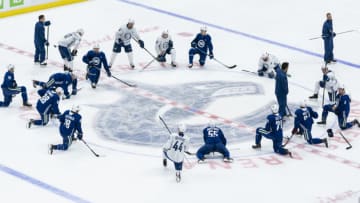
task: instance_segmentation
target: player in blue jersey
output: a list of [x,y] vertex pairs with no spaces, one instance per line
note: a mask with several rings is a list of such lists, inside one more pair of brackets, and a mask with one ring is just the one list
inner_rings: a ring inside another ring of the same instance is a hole
[[204,26],[200,28],[200,33],[197,34],[195,38],[191,43],[191,47],[189,51],[189,63],[188,67],[191,68],[192,68],[193,64],[193,59],[195,54],[199,54],[200,58],[199,60],[200,66],[204,66],[206,59],[207,53],[209,50],[209,55],[210,59],[213,59],[214,58],[212,41],[211,42],[211,37],[208,33],[207,35],[207,28],[208,27]]
[[272,140],[273,142],[273,148],[274,152],[279,154],[282,155],[288,155],[291,157],[293,156],[289,150],[282,147],[283,133],[282,125],[283,123],[282,117],[279,114],[279,105],[275,104],[271,106],[272,114],[268,115],[267,118],[267,122],[265,128],[260,127],[256,129],[256,134],[255,145],[252,146],[253,149],[260,149],[261,147],[261,141],[262,137],[265,137]]
[[[350,107],[351,99],[350,97],[345,91],[344,85],[339,85],[338,89],[338,93],[336,97],[336,103],[334,104],[328,104],[323,106],[322,119],[322,120],[316,123],[321,124],[326,124],[326,120],[328,115],[328,112],[332,112],[335,113],[338,118],[338,122],[340,129],[344,130],[350,128],[354,125],[358,125],[359,128],[360,126],[359,120],[355,119],[351,122],[347,122],[347,119],[349,115],[350,111]],[[328,131],[329,138],[333,136],[333,132],[330,128]]]
[[188,153],[189,154],[188,150],[189,140],[190,138],[184,134],[186,130],[186,126],[183,124],[179,124],[178,129],[178,133],[172,133],[169,138],[167,142],[163,147],[163,166],[166,167],[167,165],[167,159],[168,159],[173,162],[175,167],[176,173],[176,182],[180,182],[181,178],[181,174],[183,162],[185,156],[184,153]]
[[81,140],[83,136],[83,133],[81,125],[81,115],[79,114],[80,108],[78,105],[74,105],[71,110],[67,110],[62,114],[58,116],[60,123],[59,131],[63,139],[63,143],[61,144],[54,145],[50,144],[49,147],[49,154],[53,154],[53,150],[61,150],[66,151],[70,146],[73,140],[76,140],[75,136],[75,132],[77,135],[77,139]]
[[198,163],[200,163],[204,162],[205,158],[204,156],[212,152],[217,152],[221,153],[224,157],[223,161],[226,162],[232,162],[233,160],[230,156],[229,150],[226,147],[227,140],[226,139],[221,129],[219,128],[211,121],[207,127],[203,130],[203,137],[205,144],[197,151],[196,155],[198,159]]
[[28,128],[31,128],[31,125],[37,125],[46,126],[49,121],[50,114],[56,116],[60,115],[59,106],[58,107],[60,99],[60,98],[63,93],[63,92],[62,88],[58,87],[55,91],[50,89],[39,99],[37,103],[36,108],[41,117],[41,119],[40,120],[30,119],[27,125]]
[[63,89],[64,93],[64,99],[68,99],[70,98],[70,94],[68,90],[68,87],[71,83],[72,87],[72,91],[71,94],[76,96],[77,92],[77,79],[74,73],[66,72],[64,73],[56,73],[50,76],[48,82],[43,82],[35,80],[33,80],[33,85],[34,87],[39,86],[43,88],[38,91],[39,96],[43,96],[48,89],[57,89],[55,88],[60,87]]
[[101,69],[103,65],[105,69],[108,77],[111,77],[111,73],[104,52],[100,51],[100,47],[99,44],[97,44],[93,46],[93,50],[88,51],[86,55],[84,55],[82,59],[84,63],[85,63],[89,66],[87,66],[87,71],[86,78],[90,80],[92,88],[96,88],[96,86],[100,77]]
[[292,134],[303,134],[306,141],[310,144],[317,144],[324,143],[326,147],[328,147],[328,143],[327,138],[322,139],[318,138],[312,138],[312,133],[311,133],[313,122],[314,124],[313,118],[318,118],[318,114],[310,107],[306,105],[306,101],[302,101],[300,105],[300,108],[295,111],[294,127],[292,131]]
[[0,107],[8,107],[12,101],[12,98],[17,94],[21,93],[22,98],[23,102],[23,106],[30,107],[32,106],[28,101],[27,91],[25,86],[18,86],[16,82],[14,74],[15,68],[15,66],[11,64],[10,63],[7,67],[8,71],[6,72],[4,76],[4,80],[1,86],[4,98],[4,102],[0,101]]

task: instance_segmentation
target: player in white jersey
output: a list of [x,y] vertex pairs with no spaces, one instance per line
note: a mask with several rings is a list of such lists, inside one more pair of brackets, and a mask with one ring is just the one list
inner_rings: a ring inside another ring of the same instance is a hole
[[174,48],[173,47],[173,43],[172,39],[167,30],[163,31],[161,36],[157,38],[155,45],[155,49],[158,56],[157,55],[157,60],[162,63],[166,62],[166,54],[172,55],[171,56],[171,63],[172,67],[176,67],[176,61],[175,63],[176,57],[176,52]]
[[262,54],[262,55],[259,60],[258,67],[258,75],[261,76],[267,76],[270,78],[274,78],[275,76],[275,69],[280,68],[280,63],[277,57],[273,55],[266,52],[267,53]]
[[136,41],[137,41],[141,48],[144,48],[144,43],[140,38],[135,28],[134,27],[135,22],[133,19],[129,19],[126,25],[122,26],[116,33],[115,36],[115,40],[113,48],[113,52],[111,58],[109,66],[111,67],[114,64],[117,54],[121,52],[121,50],[122,46],[125,50],[125,53],[127,53],[129,62],[131,68],[135,68],[134,62],[133,58],[132,47],[130,42],[132,38]]
[[337,90],[339,85],[338,80],[337,80],[333,71],[329,70],[327,66],[323,66],[321,69],[323,73],[323,77],[321,81],[317,81],[315,84],[315,87],[314,94],[308,98],[312,99],[316,99],[318,98],[318,94],[320,87],[322,88],[326,88],[327,91],[329,96],[329,100],[332,102],[335,102],[335,98],[337,93]]
[[84,30],[83,29],[79,29],[75,32],[69,33],[64,36],[58,43],[58,48],[62,58],[64,61],[64,70],[72,72],[73,68],[73,57],[77,55],[77,51],[81,41],[81,39],[84,34]]
[[188,153],[189,137],[185,136],[184,133],[186,131],[186,127],[183,123],[178,126],[178,134],[174,133],[171,134],[168,141],[167,142],[163,147],[163,164],[165,168],[167,165],[167,159],[171,160],[174,163],[176,172],[176,181],[180,183],[181,177],[181,173],[184,157],[184,152]]

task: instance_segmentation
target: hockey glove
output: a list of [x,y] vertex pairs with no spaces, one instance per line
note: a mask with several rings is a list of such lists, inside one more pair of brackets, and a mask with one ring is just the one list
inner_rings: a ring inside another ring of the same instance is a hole
[[66,99],[70,99],[70,95],[63,95],[62,99],[65,100]]
[[71,56],[76,56],[77,54],[77,50],[75,48],[73,51],[72,49]]
[[110,77],[111,77],[111,72],[109,71],[107,71],[107,76]]
[[139,46],[142,48],[144,48],[144,41],[142,40],[138,40]]
[[165,55],[163,55],[159,54],[157,58],[158,61],[161,62],[166,62],[166,60]]
[[191,47],[196,48],[196,42],[192,42],[191,45]]
[[78,132],[77,139],[82,140],[83,134],[79,133]]
[[264,76],[264,72],[262,70],[258,70],[258,76],[262,76],[260,77]]
[[44,24],[46,26],[50,26],[51,24],[51,22],[49,21],[45,21]]
[[18,85],[17,85],[16,81],[13,81],[12,88],[17,88]]
[[214,57],[214,55],[211,51],[209,55],[210,59],[213,59]]

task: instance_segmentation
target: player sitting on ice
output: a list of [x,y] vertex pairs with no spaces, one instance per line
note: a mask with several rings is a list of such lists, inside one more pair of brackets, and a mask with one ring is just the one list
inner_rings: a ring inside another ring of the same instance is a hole
[[58,87],[55,91],[53,90],[48,90],[37,102],[36,108],[41,117],[41,120],[30,119],[27,125],[28,128],[31,128],[31,125],[37,125],[46,126],[49,121],[49,117],[53,117],[52,116],[56,117],[61,114],[59,110],[59,104],[60,98],[63,93],[63,92],[62,88]]
[[181,181],[181,174],[184,157],[184,152],[188,153],[189,137],[184,135],[184,134],[186,130],[186,126],[183,124],[179,124],[178,129],[178,133],[172,133],[169,138],[167,142],[163,147],[163,164],[165,168],[167,165],[167,159],[171,160],[174,164],[176,172],[176,181],[179,182]]
[[111,77],[111,74],[104,52],[100,51],[100,46],[101,45],[97,44],[93,46],[93,50],[88,51],[86,55],[84,55],[82,59],[84,63],[88,64],[87,68],[86,79],[89,79],[91,83],[92,88],[96,88],[96,86],[100,77],[101,69],[103,65],[105,69],[108,77]]
[[64,61],[64,71],[68,71],[72,72],[73,68],[73,60],[75,55],[76,57],[78,50],[78,48],[80,44],[82,36],[84,35],[84,30],[79,28],[76,32],[72,32],[65,35],[58,43],[58,48],[61,56]]
[[11,64],[10,63],[7,67],[8,71],[6,72],[4,76],[4,80],[1,86],[4,98],[3,102],[0,101],[0,107],[8,107],[12,101],[12,98],[17,94],[21,93],[22,98],[23,102],[23,106],[29,107],[33,106],[29,103],[28,102],[28,98],[26,88],[25,86],[18,86],[16,82],[14,74],[15,68],[15,66]]
[[63,138],[63,142],[62,144],[54,145],[50,144],[49,147],[49,154],[53,154],[53,150],[62,150],[66,151],[70,146],[73,140],[76,140],[75,135],[76,132],[77,134],[77,139],[81,140],[83,136],[83,132],[81,126],[81,115],[79,114],[80,108],[78,105],[74,105],[71,110],[72,111],[68,110],[62,114],[58,116],[59,122],[60,120],[60,125],[59,129],[61,137]]
[[113,47],[113,51],[110,62],[109,67],[113,66],[116,58],[117,54],[121,52],[121,50],[122,46],[125,50],[125,54],[126,52],[128,57],[129,63],[131,68],[135,68],[133,57],[132,47],[130,42],[133,37],[138,43],[141,48],[144,48],[144,41],[141,40],[139,35],[134,27],[135,22],[133,19],[129,19],[126,25],[124,25],[116,32],[115,37],[115,41]]
[[68,99],[70,98],[70,94],[68,90],[68,87],[71,83],[72,87],[72,91],[71,95],[76,95],[77,93],[77,79],[75,74],[68,72],[64,72],[66,73],[56,73],[50,76],[48,82],[43,82],[35,80],[33,80],[33,85],[35,89],[37,85],[43,88],[38,91],[39,96],[43,96],[47,90],[52,89],[57,89],[55,88],[60,87],[64,90],[64,95],[63,99]]
[[[344,85],[339,85],[338,90],[336,97],[336,103],[334,104],[328,104],[323,106],[322,119],[321,121],[317,122],[317,124],[326,124],[326,120],[328,115],[328,112],[333,112],[338,118],[338,122],[340,129],[344,130],[350,128],[354,125],[358,125],[359,128],[360,126],[359,120],[355,119],[351,122],[347,122],[347,119],[350,112],[350,107],[351,99],[350,97],[345,91]],[[329,137],[333,137],[333,133],[331,129],[328,129],[328,133]]]
[[256,134],[255,145],[252,146],[253,149],[260,149],[261,147],[261,140],[263,136],[273,141],[273,148],[274,152],[279,154],[282,155],[288,155],[291,157],[293,156],[289,150],[282,147],[283,135],[282,125],[283,123],[282,117],[279,115],[278,110],[279,112],[279,107],[277,104],[273,104],[271,107],[272,114],[268,115],[267,118],[267,122],[265,128],[260,127],[256,129]]
[[192,68],[193,64],[193,59],[195,54],[199,54],[200,58],[199,60],[200,66],[204,66],[205,63],[208,50],[209,50],[209,55],[210,59],[213,59],[214,58],[212,41],[211,42],[211,37],[208,33],[207,35],[207,28],[208,27],[204,26],[200,28],[200,33],[197,34],[195,38],[191,43],[191,47],[189,51],[189,63],[188,67],[191,68]]
[[206,155],[212,152],[218,152],[222,154],[224,156],[223,161],[226,162],[232,162],[233,160],[230,156],[229,150],[226,147],[227,140],[226,139],[221,129],[217,127],[216,126],[214,122],[210,121],[208,126],[203,130],[203,137],[205,144],[197,151],[196,155],[198,159],[198,163],[203,163],[205,160],[205,155]]
[[172,67],[176,67],[175,58],[176,60],[176,52],[173,46],[173,42],[172,39],[167,30],[163,31],[161,36],[157,38],[155,45],[155,49],[158,56],[157,55],[157,60],[162,63],[166,62],[166,54],[172,55],[171,56],[171,65]]
[[274,78],[275,76],[275,70],[278,68],[280,68],[280,63],[278,59],[273,55],[266,52],[264,53],[263,53],[259,60],[258,67],[258,75],[261,76],[267,76],[270,78]]
[[313,122],[314,124],[313,118],[318,118],[318,114],[309,106],[307,106],[306,101],[302,101],[300,104],[300,108],[295,111],[294,127],[292,131],[292,134],[303,134],[306,141],[310,144],[317,144],[324,143],[326,147],[328,147],[328,143],[327,138],[322,139],[318,138],[312,138],[312,132],[311,134]]
[[335,102],[336,93],[338,86],[338,82],[333,71],[329,70],[327,66],[322,66],[321,71],[322,69],[323,74],[323,78],[321,81],[317,81],[315,84],[315,87],[314,94],[308,98],[312,99],[316,99],[318,98],[318,94],[320,87],[322,88],[326,88],[327,91],[329,96],[329,100],[332,102]]

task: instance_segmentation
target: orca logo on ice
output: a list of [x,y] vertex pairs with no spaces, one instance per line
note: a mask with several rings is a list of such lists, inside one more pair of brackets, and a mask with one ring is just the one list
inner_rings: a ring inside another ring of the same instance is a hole
[[[163,145],[166,141],[168,137],[168,132],[158,120],[160,114],[166,121],[171,131],[176,132],[176,127],[178,122],[199,118],[204,121],[198,123],[186,122],[187,126],[187,130],[186,134],[191,137],[191,142],[194,146],[203,144],[202,131],[207,124],[209,119],[195,112],[200,111],[206,111],[210,106],[223,105],[216,102],[220,99],[232,98],[244,101],[242,97],[251,95],[255,100],[257,95],[263,95],[264,91],[262,87],[256,83],[250,82],[235,82],[213,81],[197,82],[158,87],[159,86],[142,85],[143,88],[152,93],[191,107],[191,109],[177,108],[176,106],[131,93],[125,93],[121,100],[111,105],[111,108],[101,108],[96,121],[96,129],[99,134],[125,143],[146,145],[159,146]],[[228,141],[235,143],[245,139],[253,139],[253,135],[245,129],[232,127],[219,122],[218,126],[222,128]],[[268,112],[263,109],[254,109],[254,111],[247,115],[236,115],[231,118],[234,122],[240,122],[252,126],[263,125],[261,118],[265,118]],[[238,103],[230,108],[222,106],[216,108],[223,108],[228,112],[235,112],[244,104]],[[267,101],[263,101],[265,106]]]

